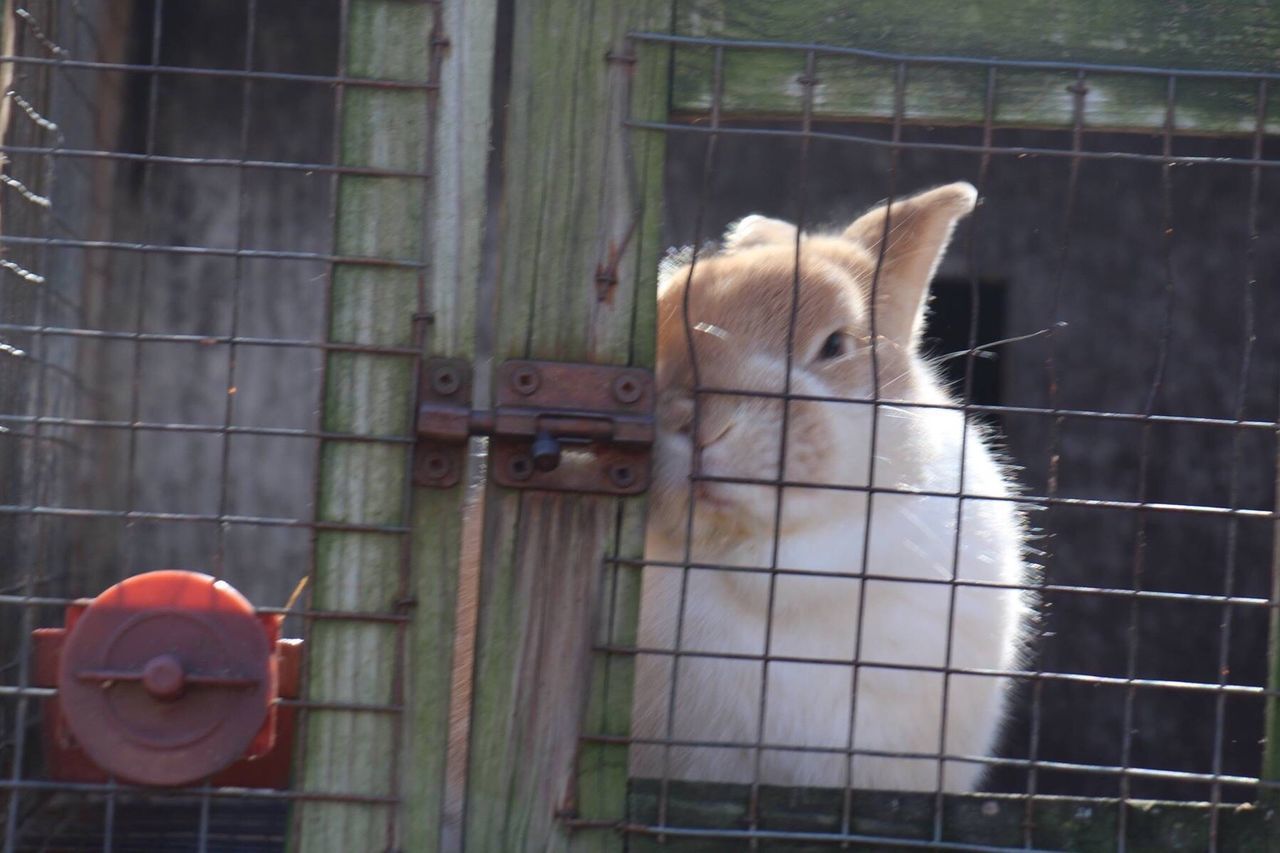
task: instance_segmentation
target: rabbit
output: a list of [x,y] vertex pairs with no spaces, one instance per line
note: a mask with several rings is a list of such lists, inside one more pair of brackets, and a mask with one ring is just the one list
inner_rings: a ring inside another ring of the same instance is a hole
[[[632,775],[701,781],[963,792],[977,787],[1003,720],[1009,670],[1020,661],[1032,602],[1026,594],[1026,527],[1013,480],[980,425],[968,423],[919,350],[929,284],[958,221],[975,207],[977,192],[968,183],[953,183],[873,209],[836,234],[797,234],[797,226],[753,214],[730,227],[719,252],[667,261],[659,282],[657,368],[658,422],[639,621],[631,755]],[[943,737],[944,667],[995,672],[950,675]],[[732,389],[744,394],[699,393],[695,420],[694,384],[703,389]],[[790,401],[784,428],[782,392],[808,398]],[[779,476],[786,482],[848,488],[777,487]],[[690,479],[691,471],[745,482]]]

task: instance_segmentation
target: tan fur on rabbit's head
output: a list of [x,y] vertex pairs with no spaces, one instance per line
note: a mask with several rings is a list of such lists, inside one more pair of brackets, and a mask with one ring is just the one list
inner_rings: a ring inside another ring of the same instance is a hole
[[[797,239],[795,225],[752,215],[730,227],[721,251],[663,271],[658,300],[658,352],[659,428],[651,517],[659,532],[672,541],[684,542],[691,473],[753,482],[695,482],[694,540],[717,549],[772,535],[778,489],[762,483],[778,480],[784,424],[782,394],[868,400],[877,392],[872,377],[872,334],[881,399],[931,401],[942,394],[917,351],[929,284],[958,220],[974,208],[977,192],[967,183],[953,183],[895,202],[887,209],[889,240],[882,250],[887,207],[879,206],[836,234],[806,234]],[[867,485],[872,409],[869,404],[792,399],[785,425],[785,482]],[[841,491],[789,488],[783,504],[782,533],[829,521]],[[911,447],[892,447],[877,440],[877,457],[888,465],[910,465]],[[700,386],[695,437],[693,387]],[[788,344],[791,352],[789,389],[786,381]],[[739,393],[705,393],[708,388]]]

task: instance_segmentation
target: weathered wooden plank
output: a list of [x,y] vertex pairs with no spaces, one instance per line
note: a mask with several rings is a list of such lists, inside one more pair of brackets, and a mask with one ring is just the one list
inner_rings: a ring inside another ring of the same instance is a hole
[[[662,118],[666,63],[651,48],[640,65],[629,63],[626,32],[660,25],[665,13],[661,2],[541,0],[513,5],[510,88],[503,145],[504,229],[500,239],[495,363],[511,356],[651,365],[662,140],[629,136],[622,126],[628,95],[640,117]],[[472,850],[620,849],[621,838],[611,831],[568,832],[555,818],[565,812],[589,819],[617,820],[625,810],[625,750],[586,748],[576,762],[583,724],[625,732],[629,715],[630,673],[626,662],[604,662],[591,653],[592,642],[606,630],[621,638],[634,632],[636,571],[605,569],[603,557],[615,548],[626,558],[641,555],[641,503],[568,494],[514,493],[491,486],[486,495],[465,846]],[[610,622],[600,599],[607,574],[608,596],[621,612]]]
[[[794,852],[829,850],[844,837],[881,849],[891,846],[890,838],[917,842],[931,840],[936,803],[934,794],[867,791],[852,792],[852,818],[847,828],[842,823],[844,792],[832,789],[792,789],[763,786],[759,791],[758,824],[760,831],[776,838],[763,849]],[[944,843],[1022,849],[1026,839],[1026,821],[1031,815],[1031,846],[1040,850],[1067,850],[1089,853],[1116,850],[1119,800],[1039,796],[1029,814],[1025,797],[1007,794],[945,795],[943,805]],[[665,828],[671,830],[662,844],[656,840],[660,785],[656,780],[634,780],[631,799],[633,825],[647,829],[632,840],[631,851],[667,850],[736,853],[747,843],[739,834],[747,825],[750,789],[742,785],[669,782]],[[1210,804],[1196,802],[1129,801],[1125,849],[1139,853],[1176,853],[1209,849]],[[1262,850],[1279,829],[1273,810],[1247,805],[1221,805],[1219,811],[1218,850]],[[680,830],[707,831],[702,837],[681,837]],[[715,839],[716,830],[726,834]]]
[[[304,721],[296,783],[303,791],[391,798],[400,793],[401,719],[395,714],[341,710],[310,710]],[[307,639],[306,697],[309,701],[391,705],[402,701],[399,659],[403,638],[397,625],[377,621],[323,620],[312,622]],[[397,528],[409,524],[408,446],[335,439],[322,442],[316,520]],[[343,176],[338,180],[334,251],[339,255],[418,260],[425,258],[425,190],[423,178]],[[411,435],[415,369],[406,356],[335,352],[327,356],[322,422],[324,431],[340,435]],[[404,535],[393,532],[326,531],[318,532],[310,602],[313,609],[392,613],[404,594]],[[347,86],[341,96],[338,161],[342,164],[422,172],[428,167],[427,92]],[[413,316],[419,309],[418,275],[411,269],[338,263],[331,275],[330,339],[338,341],[403,347],[414,342]],[[427,79],[431,7],[380,0],[352,0],[348,7],[345,72],[350,76],[423,82]],[[394,846],[398,820],[392,804],[303,801],[295,806],[290,843],[295,851],[344,851]]]
[[[1217,1],[1171,5],[1154,0],[1092,0],[1068,4],[1044,0],[1017,3],[932,0],[907,5],[884,2],[850,4],[832,0],[801,4],[774,3],[763,0],[679,0],[675,33],[680,35],[849,47],[883,54],[1139,66],[1163,68],[1275,73],[1275,53],[1280,44],[1280,7]],[[726,51],[723,107],[727,115],[797,114],[801,108],[804,50],[732,48]],[[888,119],[893,111],[895,61],[890,58],[819,53],[813,102],[816,118]],[[905,96],[904,117],[918,123],[973,124],[982,121],[986,85],[984,68],[951,64],[911,63]],[[1164,123],[1167,80],[1162,76],[1090,72],[1083,121],[1091,129],[1160,129]],[[1071,70],[1001,70],[997,84],[997,123],[1010,126],[1069,127],[1072,121]],[[1176,126],[1182,131],[1250,133],[1254,128],[1256,81],[1182,78],[1178,81],[1175,102]],[[672,107],[679,112],[706,112],[711,99],[711,50],[693,45],[676,50]],[[1280,128],[1280,116],[1272,109],[1271,129]]]
[[[453,696],[454,671],[470,672],[466,611],[457,619],[461,583],[462,607],[474,606],[475,554],[462,552],[466,482],[450,490],[418,489],[414,495],[411,570],[416,612],[408,632],[404,782],[402,788],[406,801],[403,850],[430,852],[455,849],[461,806],[465,754],[451,755],[451,707],[456,706],[465,721],[467,695]],[[493,55],[497,10],[495,0],[449,0],[438,7],[438,38],[448,42],[437,58],[438,89],[432,115],[432,172],[428,242],[430,257],[427,294],[429,319],[425,354],[475,357],[476,305],[486,204],[486,170],[489,156]],[[454,734],[452,747],[460,752],[466,743],[465,728]]]
[[[651,134],[633,134],[627,141],[631,146],[637,183],[645,195],[637,201],[643,205],[636,235],[636,290],[644,313],[653,309],[651,260],[662,250],[658,242],[662,212],[659,195],[663,171],[664,140]],[[576,811],[580,817],[596,821],[623,821],[626,816],[628,748],[623,744],[583,743],[579,757]],[[623,737],[629,735],[634,675],[634,657],[599,655],[594,660],[585,724],[587,733]],[[598,599],[602,615],[596,633],[599,642],[615,646],[636,645],[641,571],[634,566],[611,563],[604,565],[604,586]],[[635,45],[638,77],[631,104],[618,106],[635,118],[662,121],[666,113],[667,51],[654,45]],[[607,552],[616,557],[635,557],[644,554],[644,506],[640,500],[622,501],[622,511]],[[654,356],[654,338],[647,331],[631,341],[633,363],[651,366]],[[616,848],[615,838],[599,832],[579,835],[577,849],[602,851]]]

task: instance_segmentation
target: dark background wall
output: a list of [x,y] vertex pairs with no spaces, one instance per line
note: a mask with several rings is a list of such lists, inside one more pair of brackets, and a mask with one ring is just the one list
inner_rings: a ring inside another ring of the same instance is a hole
[[[325,254],[331,250],[331,174],[320,171],[133,161],[117,165],[110,235],[115,242],[213,248],[221,255],[109,252],[88,291],[86,320],[91,327],[165,335],[228,336],[315,342],[325,339],[323,294],[328,265],[321,261],[229,256],[226,250]],[[94,418],[315,431],[318,423],[321,351],[311,348],[243,344],[232,348],[191,342],[113,340],[84,348],[82,363],[92,385]],[[132,506],[143,511],[301,519],[310,518],[316,448],[314,438],[148,431],[134,434],[119,430],[85,434],[95,464],[82,471],[84,488],[106,507]],[[334,89],[324,84],[207,76],[126,74],[119,137],[110,147],[137,155],[322,164],[332,162]],[[247,3],[164,3],[159,17],[152,2],[135,3],[126,48],[129,63],[333,76],[337,73],[337,3],[308,4],[305,15],[288,3],[258,3],[250,51]],[[97,531],[103,577],[174,566],[219,572],[258,603],[279,605],[309,568],[310,532],[278,525],[144,522]],[[133,453],[132,473],[118,466]]]
[[[219,433],[226,427],[310,432],[318,430],[322,352],[314,347],[219,344],[227,337],[323,342],[326,262],[241,256],[235,252],[329,253],[331,244],[331,173],[226,165],[244,160],[331,164],[335,91],[330,84],[74,67],[16,64],[11,87],[58,127],[54,132],[15,110],[0,132],[8,146],[57,147],[63,151],[11,154],[4,173],[52,199],[48,210],[27,203],[11,185],[0,189],[6,238],[55,238],[56,244],[5,243],[3,257],[46,278],[40,287],[0,270],[0,322],[29,330],[0,330],[0,341],[29,354],[0,361],[0,506],[52,508],[47,514],[0,513],[0,595],[85,596],[131,574],[167,567],[219,573],[260,605],[282,605],[311,564],[311,531],[287,523],[313,518],[315,437]],[[82,4],[73,0],[36,0],[26,6],[32,25],[18,24],[14,53],[44,61],[55,55],[83,62],[332,76],[337,73],[338,3],[257,3],[250,51],[249,2],[183,3]],[[29,627],[62,623],[61,608],[12,605],[0,609],[0,682],[17,682]],[[10,756],[17,701],[0,701],[0,767]],[[238,524],[157,518],[164,514],[266,518],[278,523]],[[36,427],[31,416],[60,419]],[[56,330],[32,335],[33,324]],[[126,521],[124,512],[152,514]]]
[[[936,354],[967,348],[971,281],[979,282],[980,343],[1052,329],[1052,334],[997,347],[981,364],[975,402],[1042,408],[1054,405],[1050,378],[1056,375],[1058,408],[1141,414],[1152,397],[1156,414],[1225,419],[1237,417],[1246,334],[1245,293],[1252,290],[1255,340],[1243,387],[1243,419],[1275,420],[1280,378],[1280,337],[1276,335],[1277,175],[1260,169],[1257,242],[1249,238],[1250,169],[1226,165],[1175,167],[1166,178],[1155,164],[1094,160],[1081,163],[1071,219],[1066,221],[1070,161],[1051,157],[994,156],[982,181],[978,154],[904,149],[894,169],[888,149],[849,142],[813,141],[805,165],[796,139],[725,137],[718,142],[708,194],[701,200],[706,137],[675,133],[669,142],[666,234],[674,246],[717,235],[726,223],[753,211],[813,222],[842,224],[885,197],[956,180],[980,182],[983,201],[959,231],[941,271],[929,338]],[[1051,459],[1056,455],[1057,495],[1066,498],[1224,507],[1238,507],[1270,512],[1274,504],[1276,444],[1271,430],[1055,417],[1042,414],[1004,414],[993,418],[1028,495],[1049,496]],[[1267,597],[1272,555],[1272,521],[1262,518],[1058,505],[1031,513],[1046,584],[1218,595]],[[1217,684],[1224,619],[1231,621],[1226,682],[1257,686],[1265,683],[1266,607],[1162,600],[1134,603],[1125,597],[1063,592],[1044,595],[1032,669],[1124,678],[1130,669],[1136,678]],[[1120,766],[1128,688],[1050,680],[1021,686],[1001,754],[1031,758],[1031,719],[1039,709],[1039,760]],[[1208,692],[1140,687],[1131,693],[1132,766],[1211,773],[1218,697]],[[1257,775],[1264,701],[1259,696],[1230,696],[1224,701],[1222,773]],[[1039,772],[1039,791],[1116,795],[1116,775]],[[1085,150],[1159,152],[1158,137],[1087,133]],[[1249,140],[1177,140],[1177,154],[1248,157]],[[1007,130],[996,137],[999,145],[1069,149],[1068,134]],[[1209,797],[1208,786],[1134,780],[1133,795]],[[905,140],[973,144],[973,129],[907,128]],[[1002,768],[990,780],[996,787],[1025,791],[1026,772]],[[884,126],[832,125],[821,130],[886,138]],[[958,393],[963,390],[964,358],[946,363]],[[700,206],[707,233],[695,235]]]

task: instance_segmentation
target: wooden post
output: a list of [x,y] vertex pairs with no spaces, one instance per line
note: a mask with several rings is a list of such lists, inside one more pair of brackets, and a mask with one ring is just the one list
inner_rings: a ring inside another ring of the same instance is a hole
[[[406,801],[403,850],[428,852],[456,850],[464,777],[457,763],[465,759],[465,726],[451,734],[451,720],[468,712],[466,691],[452,691],[454,671],[470,674],[468,635],[474,601],[475,554],[467,553],[468,565],[463,567],[462,543],[466,482],[447,490],[420,488],[414,494],[411,570],[413,598],[418,602],[408,637],[404,782],[400,788]],[[427,356],[476,357],[476,309],[485,221],[497,0],[448,0],[437,7],[435,79],[439,86],[432,115],[432,173],[428,242],[429,257]]]
[[[602,733],[626,734],[630,707],[630,661],[592,656],[596,640],[628,641],[634,630],[639,572],[604,564],[606,553],[635,558],[642,551],[642,501],[488,490],[478,612],[459,588],[464,488],[437,492],[408,485],[408,448],[332,438],[322,447],[318,515],[322,523],[402,526],[411,533],[406,575],[402,535],[331,529],[318,534],[312,608],[391,612],[402,597],[416,602],[404,638],[389,624],[316,620],[309,631],[308,701],[404,705],[402,730],[396,716],[312,708],[304,732],[299,786],[306,792],[359,795],[364,802],[303,801],[295,808],[293,850],[346,850],[388,846],[417,851],[450,850],[454,773],[466,779],[466,850],[610,848],[613,832],[570,834],[556,814],[575,800],[575,771],[584,776],[576,813],[594,820],[622,820],[626,803],[626,748],[578,746],[585,721]],[[625,34],[661,23],[661,3],[515,4],[509,44],[496,44],[496,1],[415,5],[383,0],[350,0],[345,42],[347,76],[436,83],[432,111],[423,92],[345,85],[339,135],[342,164],[433,172],[433,179],[344,176],[337,181],[336,254],[425,260],[425,288],[411,270],[338,263],[333,271],[331,338],[393,347],[414,344],[413,316],[424,316],[426,354],[474,357],[486,211],[493,82],[495,51],[511,51],[502,156],[503,217],[495,220],[496,344],[493,361],[518,356],[651,365],[653,352],[653,294],[662,140],[653,134],[633,138],[623,126],[628,107],[649,120],[663,116],[666,64],[660,57],[636,66]],[[323,429],[334,433],[411,435],[415,376],[412,358],[336,351],[328,356]],[[449,743],[450,674],[473,672],[454,647],[458,616],[477,619],[473,708],[469,752]],[[604,577],[620,615],[606,620],[600,595]]]
[[[322,442],[316,520],[333,528],[316,531],[311,609],[376,614],[407,612],[407,533],[411,520],[409,473],[412,446],[336,438]],[[339,88],[338,163],[422,174],[429,169],[428,121],[431,38],[433,6],[384,0],[349,0],[340,73],[352,78],[405,81],[419,86],[399,88],[345,84]],[[354,797],[355,801],[303,800],[294,809],[290,842],[297,851],[383,850],[396,846],[402,822],[396,808],[414,779],[400,775],[403,748],[402,714],[314,707],[305,710],[295,786],[307,792]],[[402,660],[406,633],[396,622],[317,619],[309,624],[305,698],[313,703],[395,706],[404,704]],[[419,176],[388,177],[344,174],[336,180],[335,254],[340,257],[372,257],[420,263],[427,257],[427,181]],[[322,430],[341,435],[412,436],[416,361],[411,355],[333,350],[327,355]],[[408,265],[333,264],[329,332],[332,341],[389,347],[412,347],[416,342],[415,318],[422,310],[422,270]],[[383,528],[369,533],[355,526]],[[421,636],[416,624],[408,635]]]
[[[628,101],[636,118],[661,118],[665,113],[665,59],[652,47],[638,64],[626,33],[665,24],[664,4],[655,0],[601,0],[588,4],[551,0],[512,3],[510,76],[502,148],[502,220],[497,242],[497,304],[494,362],[516,357],[648,366],[652,363],[662,139],[657,134],[638,134],[623,127]],[[626,748],[579,746],[584,726],[616,733],[628,731],[631,662],[593,654],[592,647],[610,625],[618,642],[630,640],[637,603],[637,570],[616,568],[605,556],[639,557],[642,552],[642,500],[514,491],[489,487],[485,504],[464,849],[476,851],[621,850],[622,837],[611,829],[569,830],[566,818],[619,822],[625,815]],[[602,592],[606,584],[620,618],[609,620]]]
[[[1158,8],[1140,0],[1080,0],[1066,5],[1055,0],[920,0],[914,3],[821,1],[781,4],[772,0],[684,0],[676,5],[675,32],[681,35],[844,45],[893,54],[986,57],[1198,69],[1273,70],[1275,46],[1280,39],[1280,8],[1220,0]],[[822,54],[815,96],[814,120],[886,118],[892,116],[894,62],[860,56]],[[799,111],[797,77],[804,73],[795,51],[737,52],[724,69],[722,115],[793,116]],[[913,66],[905,99],[905,120],[925,124],[980,125],[984,108],[985,68]],[[1092,73],[1086,123],[1092,129],[1161,129],[1164,112],[1164,80],[1133,75]],[[1024,71],[1000,73],[998,122],[1003,126],[1071,127],[1073,103],[1064,87],[1072,82],[1072,71]],[[1253,114],[1254,86],[1248,81],[1183,79],[1178,82],[1179,130],[1209,133],[1246,133],[1252,128],[1240,120]],[[675,51],[671,109],[676,114],[705,114],[710,102],[710,50],[688,47]],[[1267,132],[1280,130],[1280,110],[1271,109]]]

